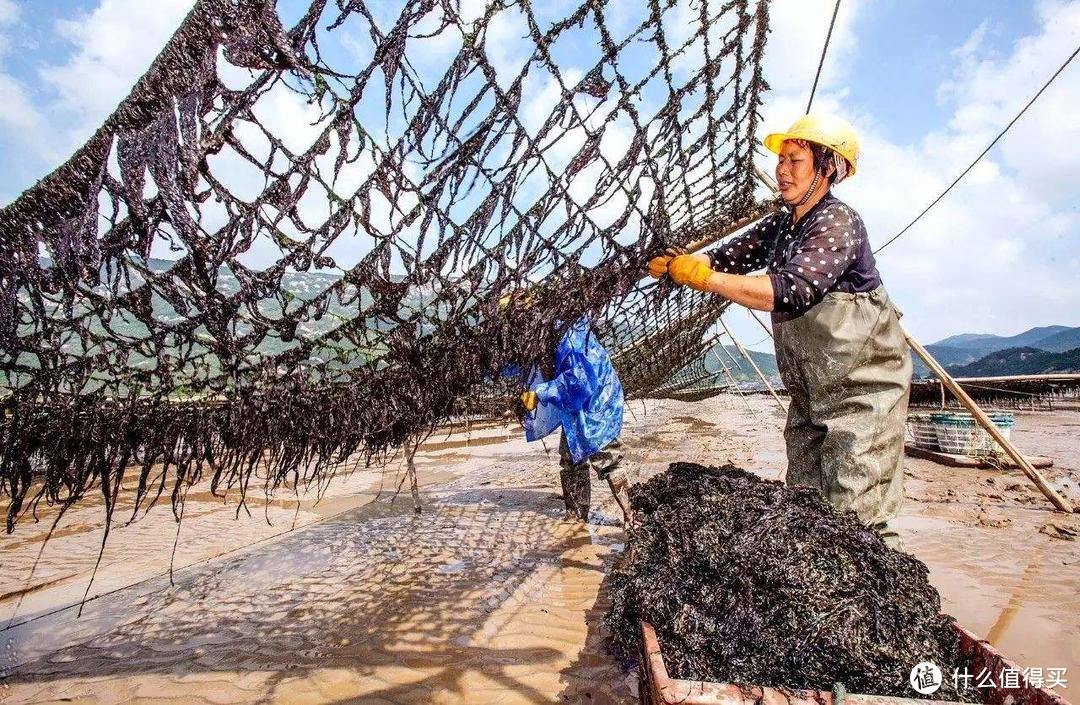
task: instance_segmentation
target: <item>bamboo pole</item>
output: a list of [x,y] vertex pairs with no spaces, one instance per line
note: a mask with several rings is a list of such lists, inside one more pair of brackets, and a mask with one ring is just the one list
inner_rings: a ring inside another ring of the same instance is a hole
[[689,243],[685,247],[688,253],[694,253],[741,229],[758,221],[777,211],[780,206],[780,201],[774,201],[766,206],[764,210],[736,221],[702,238]]
[[779,188],[777,183],[767,173],[762,170],[759,166],[755,165],[754,168],[754,172],[758,179],[768,187],[774,196],[779,196]]
[[767,334],[771,338],[773,337],[771,329],[760,319],[754,309],[746,308],[746,310],[750,315],[762,328]]
[[738,339],[728,329],[721,316],[719,322],[742,356],[749,362],[776,402],[782,411],[786,413],[788,409],[782,402],[774,389],[760,369]]
[[971,383],[990,383],[1013,382],[1023,382],[1027,381],[1034,382],[1042,381],[1051,382],[1073,382],[1080,381],[1080,373],[1052,373],[1048,374],[1011,375],[984,377],[963,377],[955,378],[955,381],[962,384]]
[[744,392],[739,387],[731,371],[719,355],[714,348],[712,353],[726,374],[732,386],[733,386],[747,408],[758,422],[761,422],[761,418],[747,400]]
[[1071,513],[1075,511],[1071,504],[1054,489],[1041,474],[1000,431],[994,423],[978,405],[932,356],[928,351],[905,330],[901,327],[909,345],[927,365],[938,378],[972,415],[976,420],[1005,451],[1009,456],[1059,510]]

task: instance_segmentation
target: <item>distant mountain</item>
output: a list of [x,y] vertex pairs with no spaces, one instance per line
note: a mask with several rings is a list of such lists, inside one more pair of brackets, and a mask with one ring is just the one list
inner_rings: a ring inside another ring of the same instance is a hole
[[[974,362],[981,358],[985,353],[980,350],[936,343],[925,346],[927,350],[941,365],[949,368]],[[933,377],[929,369],[922,360],[913,354],[912,358],[914,363],[914,377],[919,378]]]
[[959,349],[981,348],[989,341],[999,338],[1000,337],[992,334],[959,334],[943,339],[931,345],[949,347]]
[[986,334],[965,334],[953,336],[931,344],[935,346],[942,346],[965,349],[980,353],[980,357],[989,353],[1010,348],[1025,347],[1034,347],[1040,349],[1045,349],[1039,344],[1046,339],[1070,331],[1080,332],[1080,328],[1058,325],[1032,328],[1014,336],[1001,336]]
[[1075,328],[1068,328],[1058,333],[1039,340],[1033,347],[1051,352],[1065,352],[1080,347],[1080,327]]
[[975,361],[983,356],[976,351],[959,347],[947,346],[935,344],[927,347],[937,361],[945,366],[967,364]]
[[[943,365],[947,368],[971,364],[979,361],[991,353],[1016,348],[1028,347],[1050,352],[1064,352],[1080,346],[1080,327],[1053,325],[1033,328],[1013,336],[1001,336],[989,334],[964,334],[954,335],[926,346],[927,350]],[[921,360],[915,359],[915,377],[928,377],[932,376],[929,370]]]
[[1080,346],[1065,352],[1050,352],[1030,347],[1018,347],[994,352],[971,364],[950,368],[949,372],[957,377],[997,376],[1029,374],[1041,374],[1057,372],[1080,372]]

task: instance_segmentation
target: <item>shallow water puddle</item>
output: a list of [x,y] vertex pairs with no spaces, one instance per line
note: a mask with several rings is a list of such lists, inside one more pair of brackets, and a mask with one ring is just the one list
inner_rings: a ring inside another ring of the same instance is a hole
[[133,699],[163,697],[226,697],[229,702],[303,702],[362,697],[373,702],[553,701],[566,686],[561,672],[574,662],[589,631],[585,616],[593,604],[613,547],[621,538],[620,527],[584,526],[548,514],[547,491],[494,488],[442,493],[418,515],[400,501],[388,516],[385,507],[364,507],[277,539],[272,547],[191,571],[171,589],[164,580],[136,595],[126,591],[91,604],[81,621],[64,612],[27,625],[12,635],[21,650],[34,643],[8,681],[10,702],[46,702],[56,698]]

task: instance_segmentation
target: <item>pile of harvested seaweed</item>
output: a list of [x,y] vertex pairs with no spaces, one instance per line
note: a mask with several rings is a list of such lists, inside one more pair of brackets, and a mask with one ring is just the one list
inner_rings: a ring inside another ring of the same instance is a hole
[[953,684],[953,669],[964,667],[950,616],[941,614],[939,594],[928,582],[926,566],[910,555],[887,548],[876,533],[863,527],[853,513],[838,513],[814,490],[765,481],[735,467],[710,468],[688,463],[673,463],[666,472],[630,489],[636,520],[624,559],[612,575],[613,605],[606,619],[614,649],[623,657],[637,656],[642,618],[656,628],[669,672],[676,678],[780,687],[830,690],[839,682],[850,692],[919,698],[908,682],[913,665],[931,660],[941,668],[944,684],[931,698],[978,701],[973,691],[958,693]]

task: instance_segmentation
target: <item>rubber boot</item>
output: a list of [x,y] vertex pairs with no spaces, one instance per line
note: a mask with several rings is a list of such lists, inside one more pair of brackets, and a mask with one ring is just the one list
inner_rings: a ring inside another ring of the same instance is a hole
[[583,522],[588,520],[591,502],[591,484],[589,471],[587,466],[575,466],[568,469],[564,468],[560,472],[560,478],[565,506],[569,515]]

